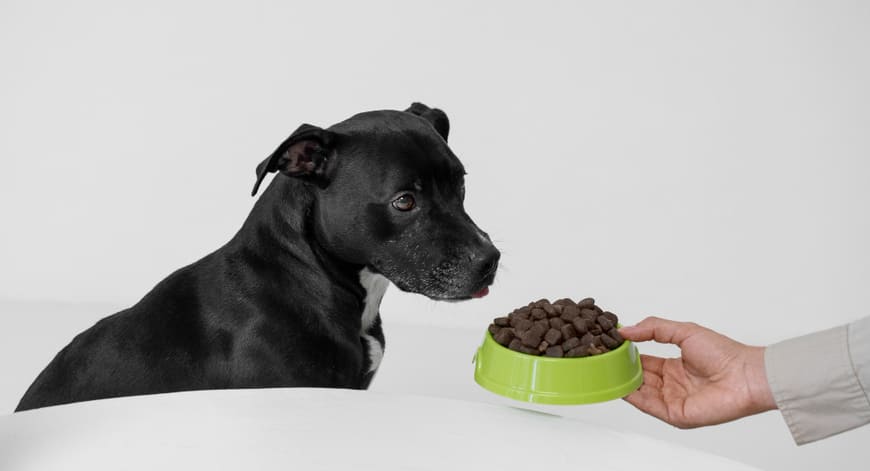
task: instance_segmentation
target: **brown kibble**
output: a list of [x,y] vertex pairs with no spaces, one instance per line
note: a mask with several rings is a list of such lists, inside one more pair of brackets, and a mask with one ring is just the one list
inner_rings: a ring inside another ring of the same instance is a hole
[[612,350],[619,346],[620,343],[607,334],[601,334],[599,338],[605,347]]
[[537,348],[533,347],[529,347],[525,345],[521,345],[519,349],[520,352],[533,355],[539,356],[541,353]]
[[595,320],[591,320],[587,319],[584,321],[586,322],[587,330],[592,331],[596,329],[600,329],[600,327]]
[[546,349],[544,355],[548,357],[562,357],[564,356],[564,352],[562,346],[558,345],[555,345],[550,347]]
[[624,340],[622,336],[616,328],[613,328],[607,332],[608,335],[615,340],[618,344],[622,344]]
[[594,305],[595,304],[595,300],[591,297],[587,297],[577,302],[576,305],[580,308],[590,307]]
[[566,352],[581,345],[582,343],[580,338],[576,337],[571,337],[563,342],[562,346],[563,348]]
[[531,320],[520,318],[518,318],[512,321],[512,327],[514,327],[517,332],[521,332],[526,331],[532,327],[533,323]]
[[542,306],[543,311],[545,312],[548,317],[553,317],[556,313],[555,309],[554,309],[553,305],[549,304],[545,304],[547,305]]
[[561,298],[551,304],[548,299],[543,298],[511,311],[508,315],[495,318],[488,327],[488,331],[496,342],[513,350],[532,355],[545,355],[549,357],[582,357],[604,353],[618,348],[625,340],[618,332],[618,317],[610,311],[604,311],[597,305],[592,297],[575,302],[569,298]]
[[597,328],[598,328],[598,326],[595,322],[595,321],[587,319],[584,319],[586,326],[587,331],[592,331]]
[[589,354],[586,347],[578,346],[566,352],[564,356],[567,357],[584,357]]
[[520,338],[524,346],[532,347],[536,348],[540,343],[542,339],[542,334],[535,329],[531,329],[520,335]]
[[573,319],[572,324],[578,334],[583,334],[588,332],[588,328],[585,318],[577,317]]
[[552,328],[545,333],[544,340],[551,345],[559,344],[562,340],[562,335],[560,330],[554,329]]
[[513,329],[509,328],[502,328],[494,337],[495,341],[500,344],[504,346],[508,346],[512,341],[515,337],[515,333]]
[[564,307],[560,318],[566,322],[571,322],[572,320],[580,315],[580,310],[575,306],[568,305]]

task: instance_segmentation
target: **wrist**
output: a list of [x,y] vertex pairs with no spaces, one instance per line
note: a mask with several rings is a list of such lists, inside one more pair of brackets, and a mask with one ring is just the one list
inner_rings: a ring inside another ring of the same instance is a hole
[[767,378],[764,358],[766,347],[747,346],[744,368],[749,398],[749,402],[750,414],[758,413],[767,411],[777,409],[776,403]]

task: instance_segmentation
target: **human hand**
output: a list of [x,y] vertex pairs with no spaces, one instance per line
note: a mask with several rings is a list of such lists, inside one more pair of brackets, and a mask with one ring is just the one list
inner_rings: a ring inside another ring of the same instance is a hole
[[681,357],[668,359],[640,354],[643,371],[643,383],[639,389],[624,399],[642,411],[679,428],[691,428],[722,423],[777,408],[767,381],[764,364],[764,348],[744,345],[716,332],[693,323],[678,322],[649,316],[636,325],[621,328],[619,332],[625,338],[635,342],[652,341],[677,345],[681,351]]

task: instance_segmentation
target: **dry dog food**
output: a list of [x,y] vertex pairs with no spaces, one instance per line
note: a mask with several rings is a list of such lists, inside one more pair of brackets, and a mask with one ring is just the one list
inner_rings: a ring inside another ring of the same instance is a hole
[[552,357],[582,357],[604,353],[619,347],[625,341],[616,329],[618,319],[616,315],[597,306],[593,298],[586,298],[576,302],[568,298],[564,298],[551,303],[545,298],[515,310],[505,317],[496,318],[488,329],[496,342],[510,349],[528,354]]

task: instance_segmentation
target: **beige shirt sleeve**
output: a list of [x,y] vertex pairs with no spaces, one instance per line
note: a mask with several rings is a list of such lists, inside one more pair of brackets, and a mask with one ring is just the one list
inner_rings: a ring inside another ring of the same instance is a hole
[[765,354],[766,373],[775,401],[785,420],[796,443],[802,445],[870,423],[870,329],[870,316],[850,324],[788,340],[767,347]]

